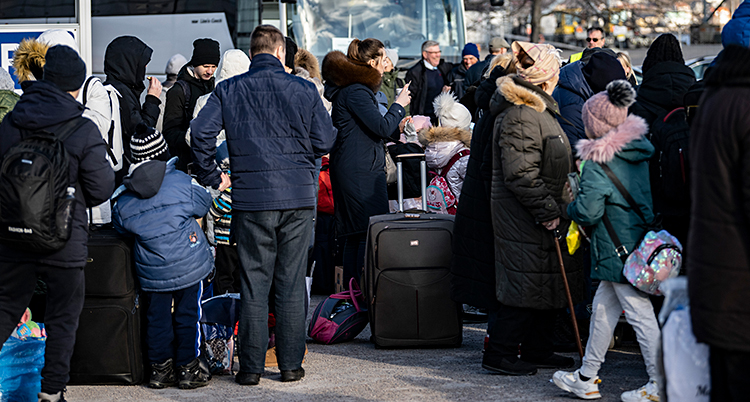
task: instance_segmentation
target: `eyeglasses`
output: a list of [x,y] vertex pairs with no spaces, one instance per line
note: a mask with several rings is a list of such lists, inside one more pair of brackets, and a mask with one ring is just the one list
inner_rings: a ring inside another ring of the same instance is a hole
[[431,54],[439,54],[442,52],[439,50],[437,51],[425,51],[426,53]]
[[587,43],[588,42],[592,42],[592,41],[596,43],[597,42],[599,41],[599,38],[586,38]]

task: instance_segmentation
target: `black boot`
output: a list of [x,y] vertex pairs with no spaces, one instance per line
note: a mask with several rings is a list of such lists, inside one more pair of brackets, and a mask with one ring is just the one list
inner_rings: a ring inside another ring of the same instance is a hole
[[211,374],[202,367],[198,358],[196,358],[186,365],[178,367],[179,375],[179,389],[191,389],[206,386],[211,378]]
[[151,364],[151,375],[149,383],[150,388],[160,389],[176,385],[177,383],[176,377],[174,369],[173,361],[171,358],[162,363],[155,363]]

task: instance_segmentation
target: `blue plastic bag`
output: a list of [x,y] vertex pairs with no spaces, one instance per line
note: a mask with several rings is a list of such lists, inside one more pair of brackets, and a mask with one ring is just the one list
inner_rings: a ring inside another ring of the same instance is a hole
[[9,337],[0,351],[0,402],[16,402],[37,401],[37,395],[41,390],[41,371],[44,365],[45,340],[38,338],[29,338],[25,340],[20,340],[14,337]]

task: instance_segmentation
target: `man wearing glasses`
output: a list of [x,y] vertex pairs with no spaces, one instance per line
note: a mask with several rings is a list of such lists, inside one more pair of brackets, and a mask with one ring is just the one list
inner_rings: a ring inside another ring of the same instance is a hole
[[430,117],[433,125],[437,125],[437,119],[434,112],[433,102],[434,98],[442,92],[450,90],[448,79],[448,74],[452,68],[452,64],[448,63],[441,59],[441,52],[439,43],[435,41],[429,40],[422,43],[422,60],[410,69],[408,71],[406,75],[406,83],[411,82],[410,89],[412,96],[411,108],[410,111],[412,115],[422,115]]
[[583,63],[586,63],[590,57],[590,56],[597,51],[585,51],[591,49],[604,48],[605,44],[604,31],[601,27],[592,27],[587,30],[586,49],[582,52],[576,53],[570,56],[569,63],[572,63],[581,59]]

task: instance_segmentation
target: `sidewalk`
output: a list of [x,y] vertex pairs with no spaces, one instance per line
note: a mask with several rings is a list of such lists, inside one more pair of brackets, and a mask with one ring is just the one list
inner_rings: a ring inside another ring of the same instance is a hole
[[[106,402],[115,401],[192,401],[199,402],[232,401],[428,401],[576,401],[549,382],[554,370],[540,370],[536,376],[510,377],[490,374],[481,367],[481,353],[486,324],[464,325],[464,339],[462,347],[457,349],[438,349],[376,350],[369,340],[369,326],[352,342],[334,345],[308,344],[309,351],[304,366],[307,375],[301,382],[281,383],[278,369],[267,369],[258,386],[244,387],[235,384],[231,376],[215,377],[207,387],[183,391],[176,388],[152,390],[144,386],[69,386],[66,398],[70,401]],[[603,397],[600,401],[619,401],[620,392],[638,388],[648,380],[637,344],[628,344],[616,350],[611,350],[600,376],[604,380],[600,387]],[[324,298],[314,295],[310,311]]]

